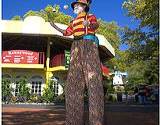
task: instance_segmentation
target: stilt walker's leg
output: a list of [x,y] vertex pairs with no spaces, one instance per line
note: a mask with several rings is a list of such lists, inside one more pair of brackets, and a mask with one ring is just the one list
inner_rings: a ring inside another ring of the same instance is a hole
[[81,70],[82,68],[80,61],[81,59],[81,51],[80,47],[79,42],[75,42],[72,44],[71,53],[71,57],[70,66],[68,74],[67,81],[65,89],[66,107],[66,124],[64,125],[83,125],[84,119],[83,121],[84,105],[84,99],[83,95],[84,91],[84,87],[85,87],[83,75]]
[[87,42],[89,43],[86,43],[86,53],[85,51],[86,57],[86,63],[85,67],[86,67],[85,75],[88,83],[88,87],[89,103],[89,125],[103,125],[104,123],[104,95],[102,81],[102,73],[100,63],[98,48],[96,45],[91,42]]

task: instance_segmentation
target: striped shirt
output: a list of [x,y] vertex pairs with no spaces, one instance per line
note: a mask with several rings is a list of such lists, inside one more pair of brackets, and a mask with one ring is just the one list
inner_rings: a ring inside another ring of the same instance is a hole
[[[73,20],[65,31],[66,32],[62,35],[67,36],[71,36],[69,35],[78,36],[82,36],[86,34],[91,34],[95,34],[95,29],[93,29],[90,27],[87,28],[87,33],[86,32],[86,27],[84,27],[83,22],[85,19],[86,21],[86,13],[82,13],[80,14]],[[96,23],[97,25],[97,20],[95,16],[92,14],[87,14],[87,20],[91,23],[89,24],[93,24]]]

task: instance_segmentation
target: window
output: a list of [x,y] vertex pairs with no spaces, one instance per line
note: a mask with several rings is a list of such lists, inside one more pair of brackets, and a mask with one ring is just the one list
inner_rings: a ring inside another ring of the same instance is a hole
[[55,96],[58,96],[58,91],[59,93],[58,88],[59,90],[58,86],[58,82],[55,82],[54,85],[54,90]]
[[59,82],[58,84],[59,78],[57,77],[52,77],[51,79],[53,82],[53,86],[54,90],[53,88],[55,96],[58,96],[59,94]]
[[17,96],[19,92],[19,88],[18,90],[19,86],[19,81],[16,81],[16,83],[15,87],[16,85],[15,90],[15,96]]
[[19,84],[20,80],[25,79],[27,79],[27,77],[22,75],[18,75],[17,77],[16,75],[15,88],[15,96],[17,96],[19,92]]
[[42,82],[40,81],[32,81],[31,85],[32,83],[32,93],[34,94],[41,95],[41,86]]
[[31,79],[31,84],[32,88],[31,89],[31,93],[34,94],[41,95],[42,90],[42,86],[43,78],[40,76],[33,76]]

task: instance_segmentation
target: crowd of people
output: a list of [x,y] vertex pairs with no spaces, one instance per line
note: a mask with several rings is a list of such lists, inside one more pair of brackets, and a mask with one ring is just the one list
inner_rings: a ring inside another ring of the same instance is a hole
[[135,99],[136,102],[140,104],[144,104],[151,103],[158,104],[159,102],[159,86],[157,85],[145,86],[147,85],[141,85],[137,87],[136,87],[134,91]]

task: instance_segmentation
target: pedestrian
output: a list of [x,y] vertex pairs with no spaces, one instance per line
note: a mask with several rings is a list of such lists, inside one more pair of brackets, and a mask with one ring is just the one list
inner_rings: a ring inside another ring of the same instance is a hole
[[146,85],[144,89],[145,95],[145,103],[148,103],[149,93],[149,89]]
[[52,26],[59,31],[65,36],[68,36],[73,35],[74,37],[74,42],[72,43],[71,50],[71,56],[69,69],[67,78],[65,91],[66,107],[66,125],[84,125],[84,115],[83,117],[84,111],[84,93],[85,87],[87,87],[89,99],[89,125],[103,125],[104,105],[104,95],[102,81],[102,77],[101,66],[98,49],[98,40],[96,36],[95,35],[96,30],[97,30],[99,25],[97,21],[96,16],[88,13],[89,11],[89,7],[91,3],[91,0],[76,0],[78,1],[72,3],[71,6],[72,7],[74,12],[77,16],[70,24],[66,30],[63,30],[58,27],[52,22],[51,23]]
[[137,104],[138,102],[138,87],[135,87],[134,93],[135,97],[135,100]]
[[154,101],[157,105],[159,102],[159,85],[155,85],[155,86],[153,90],[153,95],[155,99]]
[[139,90],[139,103],[141,104],[145,104],[146,102],[145,89],[144,85],[140,85]]

